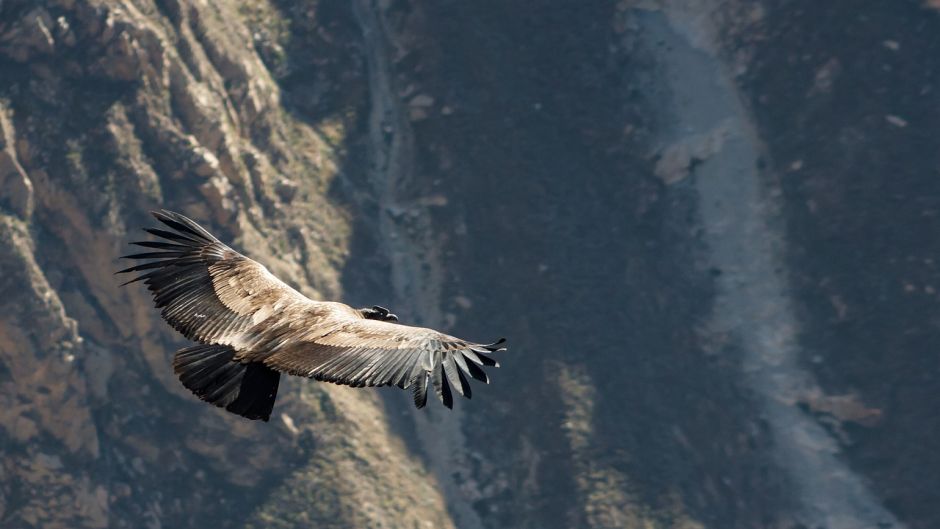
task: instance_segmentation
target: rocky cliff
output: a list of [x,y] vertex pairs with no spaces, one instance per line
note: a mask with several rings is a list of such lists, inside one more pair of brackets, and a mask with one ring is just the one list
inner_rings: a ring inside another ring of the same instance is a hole
[[[933,411],[940,386],[933,348],[940,334],[937,153],[940,14],[931,3],[779,0],[548,1],[266,0],[0,1],[0,526],[13,528],[178,527],[565,527],[784,528],[935,527],[938,460],[930,444],[940,424]],[[198,402],[174,379],[168,360],[185,342],[160,321],[142,287],[117,287],[118,258],[158,206],[194,217],[309,296],[389,306],[404,319],[480,340],[506,334],[512,348],[490,385],[455,410],[413,411],[404,393],[343,388],[301,380],[288,380],[269,424],[250,423]]]

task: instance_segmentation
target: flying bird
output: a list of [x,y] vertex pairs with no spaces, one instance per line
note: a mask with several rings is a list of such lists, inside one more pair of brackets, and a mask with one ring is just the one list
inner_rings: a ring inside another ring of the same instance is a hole
[[180,214],[162,209],[151,214],[170,229],[144,228],[162,240],[130,243],[155,250],[122,257],[148,261],[116,273],[141,273],[123,285],[143,280],[166,322],[196,345],[175,352],[173,367],[183,385],[203,400],[249,419],[268,421],[276,398],[281,372],[354,387],[395,386],[412,390],[415,407],[422,408],[426,405],[428,391],[431,386],[445,407],[453,407],[452,390],[468,398],[472,397],[468,377],[490,383],[483,367],[499,367],[490,355],[505,350],[505,338],[488,345],[470,342],[430,329],[399,324],[397,316],[381,306],[357,309],[339,302],[311,300],[273,275],[264,266],[230,248],[192,220]]

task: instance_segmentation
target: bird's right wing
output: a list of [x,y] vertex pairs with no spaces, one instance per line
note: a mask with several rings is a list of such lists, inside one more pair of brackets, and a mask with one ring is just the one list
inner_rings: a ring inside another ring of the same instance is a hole
[[493,353],[505,350],[503,339],[491,344],[472,343],[427,328],[415,327],[377,320],[345,318],[337,315],[329,321],[329,330],[324,332],[325,323],[322,319],[303,324],[303,317],[295,316],[292,322],[286,322],[283,331],[272,329],[268,332],[269,343],[259,342],[253,346],[254,354],[263,355],[265,364],[282,372],[355,387],[393,385],[403,389],[412,386],[415,404],[419,409],[425,405],[429,386],[433,388],[446,408],[452,407],[452,388],[469,399],[471,391],[467,377],[489,383],[482,366],[498,367],[498,363],[489,356]]

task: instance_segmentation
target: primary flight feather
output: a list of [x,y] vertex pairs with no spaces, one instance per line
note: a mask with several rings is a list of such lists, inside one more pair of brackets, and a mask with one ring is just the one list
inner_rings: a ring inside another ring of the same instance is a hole
[[470,342],[429,329],[398,324],[396,316],[380,306],[356,309],[341,303],[312,300],[285,284],[260,264],[228,247],[191,219],[174,212],[163,210],[151,214],[170,229],[145,228],[163,240],[130,243],[157,251],[128,255],[123,258],[150,260],[117,273],[141,273],[129,282],[144,281],[164,319],[182,335],[200,344],[177,352],[172,365],[184,386],[200,398],[246,418],[268,420],[275,401],[281,372],[356,387],[393,385],[403,389],[412,388],[415,406],[424,407],[430,385],[446,407],[453,407],[452,389],[469,399],[472,393],[467,376],[488,383],[483,366],[499,367],[490,354],[505,350],[503,339],[489,345]]

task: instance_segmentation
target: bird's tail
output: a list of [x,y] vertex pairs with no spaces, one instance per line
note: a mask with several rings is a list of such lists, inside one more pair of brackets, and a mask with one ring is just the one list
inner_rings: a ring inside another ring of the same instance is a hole
[[179,350],[174,357],[173,366],[183,385],[201,399],[231,412],[253,420],[259,419],[268,421],[275,401],[279,383],[280,373],[260,363],[242,363],[234,359],[235,352],[232,347],[225,345],[200,345]]

